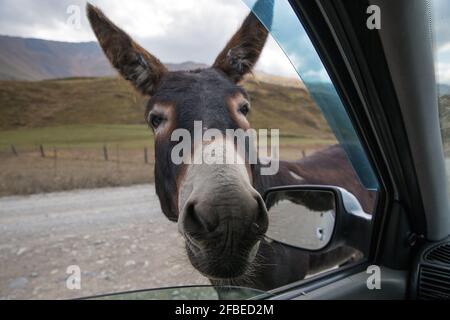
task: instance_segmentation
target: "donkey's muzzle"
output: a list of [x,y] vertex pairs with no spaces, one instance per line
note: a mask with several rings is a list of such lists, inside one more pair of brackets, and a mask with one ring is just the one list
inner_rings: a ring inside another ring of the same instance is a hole
[[246,234],[261,236],[267,231],[268,223],[267,212],[263,201],[260,195],[256,193],[249,199],[222,200],[226,203],[221,205],[219,200],[215,203],[206,201],[202,202],[194,198],[189,200],[185,207],[183,215],[183,231],[193,238],[208,238],[225,236],[230,233],[234,233],[235,235]]
[[185,239],[188,256],[193,266],[202,273],[212,279],[222,279],[237,278],[246,273],[250,268],[258,250],[258,243],[268,229],[268,217],[265,205],[260,195],[253,189],[244,190],[233,190],[233,192],[216,193],[212,190],[212,197],[206,197],[204,192],[195,191],[185,205],[179,227]]
[[[178,225],[180,233],[185,237],[188,255],[193,266],[206,275],[218,278],[225,278],[236,277],[245,272],[255,256],[255,246],[268,229],[268,217],[265,204],[261,196],[252,185],[250,172],[246,163],[208,163],[204,162],[187,166],[183,178],[180,182],[178,201],[179,213]],[[195,149],[194,156],[199,158],[203,154],[203,158],[207,158],[210,150],[214,147],[216,157],[220,154],[230,156],[231,160],[238,155],[233,143],[228,140],[219,140],[210,144],[201,151]]]

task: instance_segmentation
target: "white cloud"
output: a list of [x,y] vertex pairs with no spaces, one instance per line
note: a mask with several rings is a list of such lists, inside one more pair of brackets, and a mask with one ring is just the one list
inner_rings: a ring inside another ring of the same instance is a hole
[[298,77],[297,73],[289,60],[282,50],[273,38],[269,37],[265,47],[257,64],[256,67],[257,70],[261,70],[267,73],[272,74],[289,77]]
[[443,54],[448,53],[450,52],[450,43],[443,43],[437,50],[439,54]]
[[444,63],[438,62],[436,65],[436,72],[437,82],[439,83],[443,83],[450,84],[450,63]]
[[305,72],[303,76],[304,76],[305,81],[314,82],[331,82],[331,81],[328,74],[324,68],[323,68],[319,70],[309,70]]

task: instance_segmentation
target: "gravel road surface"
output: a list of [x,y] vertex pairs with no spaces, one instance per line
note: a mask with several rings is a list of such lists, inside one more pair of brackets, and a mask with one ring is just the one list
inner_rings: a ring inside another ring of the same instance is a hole
[[[153,185],[136,185],[138,186],[71,191],[37,195],[0,198],[0,299],[58,299],[73,298],[97,294],[139,289],[191,284],[208,284],[207,279],[200,275],[188,262],[184,252],[183,241],[177,230],[176,224],[168,221],[162,213]],[[81,290],[68,290],[66,284],[67,268],[72,265],[79,266],[81,271]]]

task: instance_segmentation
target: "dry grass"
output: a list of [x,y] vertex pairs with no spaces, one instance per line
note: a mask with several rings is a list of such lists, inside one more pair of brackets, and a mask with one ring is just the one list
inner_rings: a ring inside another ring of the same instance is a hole
[[149,164],[144,163],[143,149],[135,149],[119,150],[119,158],[117,158],[117,150],[109,149],[109,161],[104,161],[101,149],[58,149],[56,160],[51,150],[43,159],[38,151],[22,152],[17,157],[11,154],[0,154],[0,196],[41,193],[65,190],[114,186],[122,186],[153,182],[153,156],[149,150]]
[[[48,147],[44,149],[46,157],[42,158],[39,148],[19,149],[19,155],[15,156],[12,152],[4,151],[0,152],[0,196],[42,193],[65,190],[119,186],[124,186],[136,184],[149,183],[154,181],[154,154],[153,147],[147,148],[148,163],[144,163],[144,148],[122,148],[117,145],[108,145],[108,162],[104,158],[103,147],[99,144],[96,148],[64,147]],[[302,147],[290,144],[285,144],[280,149],[280,158],[287,160],[299,159],[324,146],[324,144],[306,144]]]

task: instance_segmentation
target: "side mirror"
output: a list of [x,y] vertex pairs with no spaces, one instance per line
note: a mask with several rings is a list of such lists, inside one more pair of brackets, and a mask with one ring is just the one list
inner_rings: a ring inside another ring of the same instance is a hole
[[265,237],[283,244],[307,251],[325,252],[344,245],[366,252],[370,242],[372,218],[369,214],[365,213],[355,196],[342,188],[331,186],[307,185],[277,187],[267,190],[264,197],[269,217],[269,227]]

